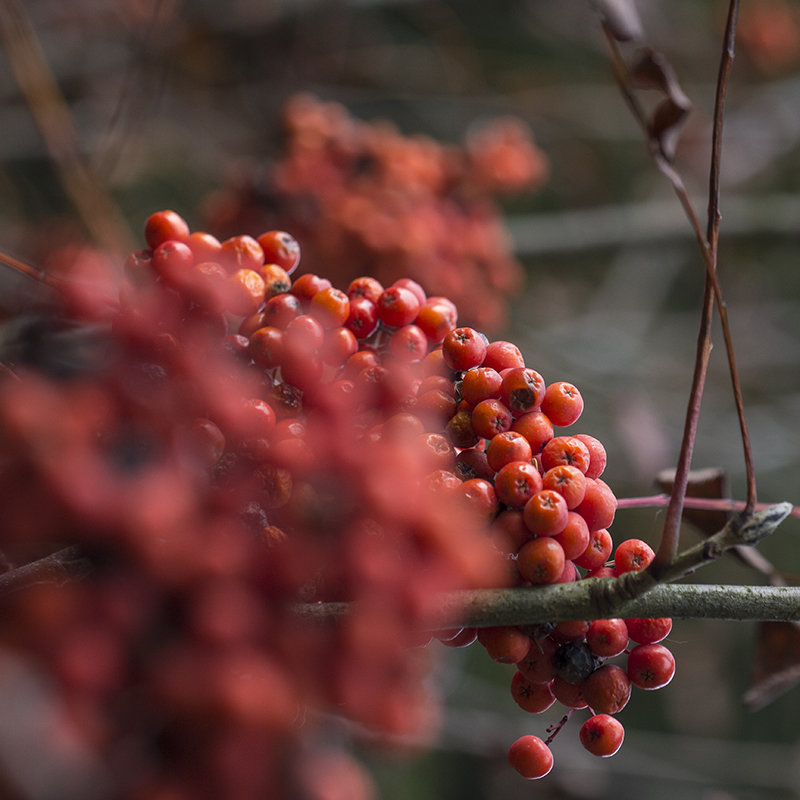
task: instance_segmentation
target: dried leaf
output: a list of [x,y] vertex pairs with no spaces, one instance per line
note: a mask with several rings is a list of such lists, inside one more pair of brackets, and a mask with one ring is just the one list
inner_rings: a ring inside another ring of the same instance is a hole
[[643,29],[639,15],[633,0],[595,0],[594,4],[597,11],[602,18],[604,24],[608,30],[617,41],[628,41],[641,39],[643,35]]
[[649,133],[651,140],[669,162],[673,161],[681,129],[691,109],[691,102],[680,86],[675,71],[664,55],[649,48],[642,48],[637,52],[630,69],[631,79],[635,88],[658,90],[667,96],[656,108],[649,123]]
[[758,634],[754,664],[750,685],[743,698],[744,702],[750,711],[755,711],[761,709],[795,686],[800,683],[800,622],[765,621],[758,624]]

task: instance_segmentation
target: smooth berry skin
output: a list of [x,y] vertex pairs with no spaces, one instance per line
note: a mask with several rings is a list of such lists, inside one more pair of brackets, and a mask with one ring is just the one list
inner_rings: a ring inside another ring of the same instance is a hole
[[516,461],[530,461],[532,455],[530,445],[522,435],[511,431],[506,431],[491,438],[486,448],[486,452],[489,465],[495,472],[499,470],[507,464]]
[[499,663],[514,664],[520,661],[527,655],[530,644],[529,637],[518,628],[512,626],[482,627],[478,632],[478,641],[486,650],[491,659]]
[[495,489],[500,502],[513,509],[521,509],[534,494],[542,489],[542,478],[536,467],[530,461],[516,460],[503,465],[497,472],[494,478]]
[[352,280],[346,292],[351,301],[357,297],[361,297],[365,298],[371,302],[376,304],[384,289],[383,285],[376,279],[370,276],[362,276]]
[[272,230],[260,234],[256,240],[263,251],[265,263],[276,264],[285,270],[290,275],[294,272],[300,263],[301,253],[300,245],[292,235],[284,231]]
[[599,479],[587,479],[586,482],[583,500],[574,510],[581,514],[586,521],[590,531],[609,528],[615,517],[617,505],[617,499],[609,486]]
[[146,219],[144,230],[145,239],[150,249],[155,249],[160,245],[169,240],[184,242],[189,236],[189,227],[185,220],[177,213],[168,209],[153,213]]
[[398,328],[414,322],[420,308],[420,302],[414,293],[410,290],[401,286],[392,286],[382,292],[376,304],[379,320],[389,328]]
[[672,681],[675,673],[675,658],[669,649],[662,644],[639,644],[629,653],[626,666],[626,672],[631,682],[639,688],[647,690],[654,690],[662,688]]
[[607,454],[604,445],[597,439],[587,434],[576,434],[575,437],[585,445],[590,455],[590,463],[588,468],[585,473],[587,478],[599,478],[603,473],[605,469],[607,461]]
[[159,245],[153,252],[152,259],[152,266],[156,273],[168,284],[179,287],[186,282],[186,278],[194,262],[194,256],[190,248],[185,243],[174,240],[169,240]]
[[583,412],[584,404],[581,394],[573,384],[561,380],[547,386],[541,405],[541,409],[550,419],[555,426],[566,427],[576,422]]
[[522,709],[530,713],[542,713],[551,707],[556,699],[551,689],[550,683],[533,683],[526,678],[523,673],[518,670],[512,678],[510,688],[513,699]]
[[555,583],[563,573],[566,561],[562,547],[552,537],[541,536],[528,541],[521,547],[517,556],[517,568],[524,579],[535,585],[543,585]]
[[635,618],[625,620],[628,630],[630,639],[639,644],[652,644],[660,642],[669,634],[672,628],[672,618]]
[[484,365],[492,368],[499,372],[505,369],[525,366],[525,362],[521,352],[517,346],[507,341],[499,340],[490,343],[487,347],[486,355],[484,361]]
[[643,540],[632,538],[620,543],[617,547],[614,556],[614,569],[616,576],[631,571],[640,571],[646,569],[652,561],[655,555],[653,549]]
[[551,537],[562,532],[568,521],[568,508],[563,496],[552,490],[542,489],[530,498],[523,509],[524,520],[530,531],[537,536]]
[[618,720],[607,714],[596,714],[586,721],[580,729],[579,736],[582,746],[589,752],[599,757],[611,757],[620,749],[624,739],[624,728]]
[[508,763],[523,777],[530,780],[543,778],[550,772],[553,766],[553,756],[551,751],[541,738],[531,735],[522,736],[512,744],[508,752]]
[[498,399],[491,398],[480,402],[471,410],[472,427],[479,437],[490,440],[496,435],[510,430],[513,418],[509,409]]
[[446,335],[442,343],[442,353],[445,364],[454,371],[465,371],[482,364],[487,351],[487,345],[484,337],[475,329],[467,327],[462,327],[455,329]]
[[442,342],[449,333],[457,327],[457,314],[453,307],[444,302],[437,300],[428,300],[421,306],[414,323],[423,330],[430,343],[437,344]]
[[621,654],[627,646],[629,637],[627,625],[623,619],[618,618],[594,620],[590,625],[586,635],[586,641],[593,654],[605,658],[610,658]]
[[[589,542],[583,554],[574,559],[577,566],[593,571],[603,568],[613,549],[613,541],[611,536],[607,529],[601,528],[590,532]],[[611,573],[613,576],[613,569]]]
[[557,676],[553,660],[558,645],[548,637],[544,638],[531,640],[528,652],[524,659],[517,663],[517,667],[531,683],[541,683],[550,681]]

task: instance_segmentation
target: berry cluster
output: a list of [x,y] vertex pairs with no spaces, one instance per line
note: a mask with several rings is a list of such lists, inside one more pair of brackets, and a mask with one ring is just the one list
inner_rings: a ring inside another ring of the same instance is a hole
[[285,135],[284,154],[273,163],[256,168],[249,164],[226,188],[209,198],[206,218],[210,229],[230,233],[274,227],[290,230],[302,241],[305,255],[313,264],[325,264],[326,276],[342,287],[361,274],[373,275],[387,286],[403,276],[423,283],[430,292],[449,296],[457,305],[463,318],[484,329],[495,329],[505,322],[507,298],[520,284],[523,270],[514,255],[494,197],[538,188],[546,179],[547,163],[524,123],[512,118],[496,119],[472,131],[461,146],[442,144],[426,136],[405,136],[386,121],[369,123],[354,119],[341,105],[302,94],[290,98],[284,109]]
[[[601,478],[607,457],[600,441],[586,434],[555,435],[579,419],[584,405],[578,388],[562,380],[547,384],[510,341],[494,341],[459,323],[457,305],[406,277],[384,286],[376,277],[356,276],[342,290],[312,271],[299,274],[300,248],[293,236],[278,230],[223,239],[195,230],[173,211],[158,211],[145,221],[145,248],[129,255],[118,299],[99,298],[83,283],[64,286],[69,308],[110,324],[97,359],[79,373],[57,378],[16,364],[0,379],[0,490],[6,521],[1,544],[12,560],[76,543],[92,565],[91,580],[62,587],[42,586],[19,595],[0,624],[0,640],[27,654],[61,686],[71,724],[113,770],[122,796],[292,796],[312,754],[297,738],[314,727],[309,708],[334,709],[379,732],[420,735],[434,726],[436,706],[426,694],[424,631],[435,628],[441,592],[467,587],[535,586],[646,568],[653,552],[639,539],[619,543],[611,566],[614,493]],[[675,661],[659,641],[669,632],[670,620],[603,620],[536,626],[439,631],[435,637],[453,648],[479,641],[498,662],[517,664],[511,693],[522,708],[539,713],[556,701],[593,710],[580,739],[593,754],[609,755],[621,744],[622,728],[613,716],[626,704],[632,685],[656,689],[671,679]],[[526,777],[541,777],[553,762],[546,742],[529,736],[511,746],[510,761]],[[333,625],[302,624],[297,607],[347,600],[351,611]],[[626,669],[606,661],[627,652]]]
[[[450,470],[460,481],[439,477],[438,486],[459,496],[475,515],[489,524],[495,547],[507,556],[514,585],[537,586],[591,578],[613,577],[649,566],[654,551],[641,539],[625,539],[615,549],[608,529],[615,517],[616,497],[601,477],[607,462],[603,444],[589,434],[557,435],[554,429],[572,426],[583,413],[583,400],[577,387],[563,380],[547,384],[537,371],[527,366],[518,348],[507,341],[490,342],[473,328],[455,328],[443,338],[440,357],[451,372],[456,410],[444,430],[458,452]],[[592,716],[581,729],[581,742],[593,755],[612,756],[622,743],[624,730],[614,715],[627,705],[632,685],[645,689],[658,689],[671,681],[676,664],[669,650],[659,643],[671,630],[670,619],[600,619],[520,628],[512,626],[448,631],[440,637],[447,646],[463,646],[477,639],[495,661],[517,665],[510,691],[520,708],[539,714],[558,701],[569,709],[590,708]],[[525,778],[543,777],[553,765],[548,745],[561,726],[555,725],[547,742],[527,735],[513,745],[508,760]],[[626,654],[626,668],[607,660]]]

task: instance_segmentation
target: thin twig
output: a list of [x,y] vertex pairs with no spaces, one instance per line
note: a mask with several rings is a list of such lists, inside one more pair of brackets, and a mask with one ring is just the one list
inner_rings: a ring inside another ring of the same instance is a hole
[[647,138],[650,153],[657,167],[673,186],[698,242],[705,265],[705,284],[694,371],[673,487],[661,537],[654,562],[654,571],[665,570],[677,553],[681,519],[688,481],[702,398],[711,350],[711,329],[715,301],[719,310],[743,444],[747,479],[747,509],[752,509],[756,502],[755,481],[749,437],[744,415],[742,396],[726,308],[716,272],[720,213],[719,208],[719,192],[724,104],[733,57],[738,0],[731,0],[715,97],[710,176],[708,224],[704,232],[682,179],[651,136],[646,116],[633,91],[627,66],[612,33],[604,26],[604,32],[611,51],[613,72],[624,98]]
[[134,248],[129,230],[111,197],[88,167],[81,151],[78,134],[67,103],[50,68],[25,8],[19,0],[0,0],[0,39],[18,84],[44,140],[45,145],[67,194],[96,242],[112,253],[123,256]]

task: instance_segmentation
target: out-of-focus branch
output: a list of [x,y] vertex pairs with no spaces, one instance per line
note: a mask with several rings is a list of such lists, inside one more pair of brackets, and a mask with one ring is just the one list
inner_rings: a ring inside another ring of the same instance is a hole
[[115,203],[87,165],[81,151],[79,140],[68,106],[53,74],[23,5],[19,0],[1,0],[0,5],[0,43],[4,49],[21,91],[40,131],[47,149],[67,194],[77,210],[84,224],[96,242],[110,253],[122,257],[133,249],[132,237]]

